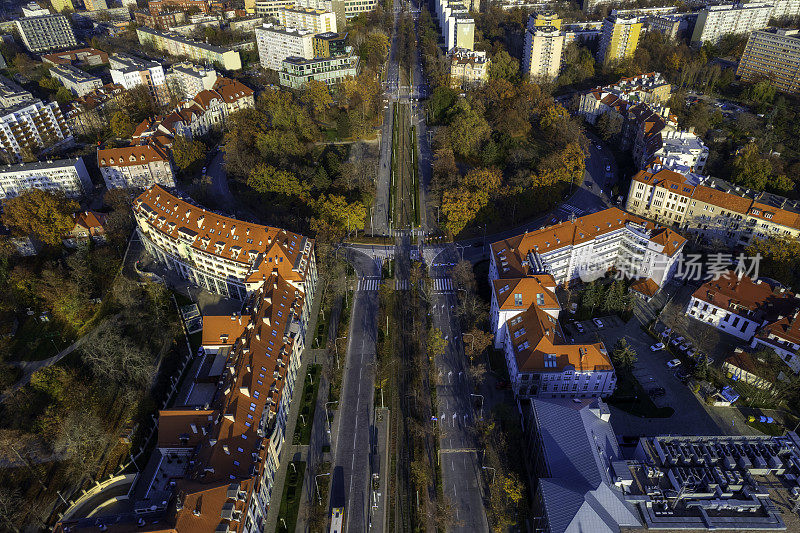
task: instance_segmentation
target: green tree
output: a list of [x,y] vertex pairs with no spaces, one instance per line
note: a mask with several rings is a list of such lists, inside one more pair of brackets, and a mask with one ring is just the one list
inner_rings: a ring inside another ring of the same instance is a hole
[[172,152],[173,158],[177,166],[183,171],[194,170],[205,160],[206,148],[202,142],[194,139],[189,139],[181,135],[175,137],[172,148]]
[[78,203],[66,199],[62,192],[50,192],[39,189],[33,189],[17,197],[4,201],[2,219],[4,224],[11,228],[14,233],[21,236],[32,236],[49,245],[59,245],[66,233],[72,230],[73,224],[71,214],[79,209]]
[[793,188],[793,182],[784,176],[775,176],[770,161],[763,157],[756,143],[750,143],[742,148],[732,162],[731,174],[734,182],[739,185],[759,191],[763,191],[769,189],[775,191],[785,191]]
[[595,309],[603,303],[604,299],[604,286],[600,283],[593,281],[581,292],[581,304],[583,308],[589,310],[592,314]]
[[70,90],[63,86],[56,90],[55,98],[57,102],[63,105],[71,102],[75,98],[73,94]]
[[135,128],[130,116],[123,111],[116,111],[111,119],[111,129],[115,136],[122,138],[129,138],[132,134]]
[[637,354],[634,348],[630,345],[625,337],[621,337],[615,346],[611,354],[611,359],[615,367],[619,370],[625,372],[629,372],[637,360]]
[[477,154],[479,147],[489,138],[491,131],[488,123],[481,113],[471,107],[469,103],[464,99],[460,99],[454,107],[454,117],[451,122],[449,128],[450,141],[454,152],[458,155],[465,157],[469,157]]
[[605,297],[603,304],[604,311],[615,313],[621,313],[628,307],[628,298],[624,283],[620,280],[616,280],[607,291]]
[[607,142],[613,139],[618,139],[620,134],[621,134],[623,122],[622,116],[616,113],[603,113],[598,119],[596,125],[600,133],[601,138]]
[[301,96],[301,101],[311,106],[317,116],[329,107],[333,105],[333,101],[328,86],[323,82],[316,80],[311,80],[306,83]]
[[519,79],[519,61],[504,50],[501,50],[492,56],[489,68],[489,79],[504,79],[515,84]]

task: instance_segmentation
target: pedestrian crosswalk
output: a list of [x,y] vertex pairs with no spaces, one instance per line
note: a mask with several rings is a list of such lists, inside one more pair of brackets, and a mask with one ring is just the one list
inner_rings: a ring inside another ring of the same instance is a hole
[[409,284],[409,280],[405,279],[396,279],[395,282],[395,290],[409,290],[410,285]]
[[368,277],[359,279],[358,288],[359,291],[377,291],[379,288],[381,282],[381,278],[377,277]]
[[433,292],[453,292],[454,290],[451,278],[433,278]]

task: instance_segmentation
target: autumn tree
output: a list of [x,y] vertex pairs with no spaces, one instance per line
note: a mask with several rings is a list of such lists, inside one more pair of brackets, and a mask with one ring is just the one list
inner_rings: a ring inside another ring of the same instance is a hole
[[770,161],[762,156],[756,143],[750,143],[742,148],[732,162],[731,171],[733,181],[739,185],[759,191],[763,191],[769,189],[778,192],[784,192],[793,189],[793,182],[784,175],[775,176]]
[[448,345],[448,341],[444,339],[441,329],[431,327],[428,332],[427,341],[426,345],[429,358],[432,360],[436,357],[444,355]]
[[334,104],[328,86],[323,82],[316,80],[309,80],[306,84],[302,92],[300,99],[314,110],[314,113],[318,115]]
[[72,214],[80,208],[76,202],[67,199],[62,192],[50,192],[39,189],[32,189],[17,197],[9,199],[4,202],[2,218],[4,224],[11,228],[14,233],[21,236],[32,236],[46,244],[54,246],[60,244],[65,234],[72,230],[73,226]]
[[619,138],[618,136],[621,134],[623,122],[622,116],[616,113],[612,113],[608,112],[601,115],[598,119],[596,125],[600,133],[602,139],[608,142]]
[[488,123],[479,111],[475,109],[468,103],[466,99],[461,99],[455,104],[453,112],[454,116],[449,126],[450,141],[454,153],[463,157],[469,157],[477,154],[480,145],[489,138],[491,131]]
[[172,152],[173,158],[177,166],[183,171],[194,170],[205,160],[206,152],[206,147],[201,141],[193,139],[189,139],[181,135],[177,135],[173,141]]
[[471,190],[462,187],[454,190],[450,189],[445,191],[443,197],[441,211],[445,218],[444,229],[453,236],[457,235],[471,222],[476,219],[479,214],[489,203],[489,196],[487,191],[481,190]]
[[116,111],[111,118],[111,130],[117,138],[129,138],[132,134],[135,127],[130,118],[124,111]]
[[492,56],[489,66],[489,79],[503,79],[513,83],[519,81],[519,61],[504,50],[501,50]]
[[366,208],[362,202],[358,201],[352,202],[348,202],[344,196],[333,194],[321,195],[317,201],[312,204],[318,216],[318,223],[322,222],[340,230],[349,231],[363,229],[366,219]]
[[287,197],[291,197],[304,198],[307,192],[307,188],[301,183],[295,174],[289,171],[277,169],[269,165],[259,164],[250,174],[247,181],[247,185],[258,192],[263,194],[280,195]]

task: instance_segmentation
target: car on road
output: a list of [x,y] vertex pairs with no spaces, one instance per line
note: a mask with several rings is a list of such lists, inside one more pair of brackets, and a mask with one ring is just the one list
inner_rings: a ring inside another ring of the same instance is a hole
[[682,364],[681,363],[680,359],[675,358],[671,360],[666,363],[668,368],[675,368]]
[[599,142],[598,144],[597,142],[596,147],[598,150],[602,149],[602,146]]
[[584,332],[584,328],[582,324],[580,322],[576,322],[575,324],[575,328],[579,331],[578,332],[582,333]]
[[611,171],[611,167],[610,165],[606,165],[606,171],[609,172]]
[[650,350],[654,352],[657,351],[663,350],[665,347],[665,345],[663,343],[659,342],[660,343],[656,343],[650,346]]
[[593,322],[598,328],[602,329],[604,326],[603,322],[599,319],[594,317]]
[[591,189],[593,188],[593,184],[592,183],[587,181],[586,184],[587,188]]
[[202,173],[205,174],[206,174],[207,170],[207,167],[203,167],[202,169]]

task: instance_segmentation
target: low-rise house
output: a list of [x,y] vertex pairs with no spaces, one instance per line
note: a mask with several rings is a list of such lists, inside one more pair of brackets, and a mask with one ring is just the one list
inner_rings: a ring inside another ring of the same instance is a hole
[[772,388],[772,381],[763,376],[763,367],[760,367],[760,362],[755,359],[750,353],[744,351],[738,347],[733,354],[722,362],[722,369],[729,377],[735,381],[740,381],[761,389],[768,389]]
[[781,316],[773,322],[766,324],[751,341],[751,347],[755,349],[765,348],[774,350],[777,355],[789,366],[794,373],[800,373],[800,321],[798,317],[799,311],[795,311],[785,316]]
[[485,51],[477,51],[461,49],[456,48],[448,53],[448,57],[450,61],[450,83],[452,88],[465,88],[474,85],[483,83],[488,80],[488,76],[490,61]]
[[155,143],[117,148],[98,149],[97,156],[98,166],[108,189],[119,188],[146,188],[157,184],[167,187],[175,187],[175,173],[171,159],[166,150]]
[[71,65],[75,63],[88,66],[96,66],[104,64],[108,64],[108,54],[100,50],[89,47],[85,48],[70,50],[48,54],[42,56],[42,62],[53,66],[58,65]]
[[598,87],[581,94],[579,109],[578,113],[588,122],[594,124],[599,116],[610,111],[626,111],[627,107],[641,103],[663,104],[669,99],[671,92],[671,86],[660,73],[654,72],[628,78],[622,78],[615,84],[603,87]]
[[75,132],[87,135],[105,128],[110,120],[110,110],[115,110],[124,92],[124,88],[120,85],[114,84],[107,84],[85,95],[74,100],[66,105],[64,113],[69,127]]
[[76,96],[81,97],[86,95],[102,87],[103,83],[100,78],[91,75],[71,65],[60,64],[51,67],[49,71],[52,77],[56,79]]
[[80,244],[91,241],[97,244],[103,244],[106,240],[106,236],[105,221],[107,217],[105,214],[93,211],[83,211],[72,214],[73,222],[73,227],[63,240],[65,246],[72,248],[76,247]]
[[685,311],[689,317],[698,320],[745,341],[750,342],[761,326],[773,322],[795,310],[800,304],[795,295],[782,288],[774,288],[769,284],[761,280],[754,280],[744,274],[730,270],[717,279],[706,282],[693,293]]

